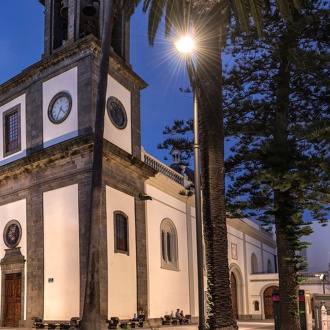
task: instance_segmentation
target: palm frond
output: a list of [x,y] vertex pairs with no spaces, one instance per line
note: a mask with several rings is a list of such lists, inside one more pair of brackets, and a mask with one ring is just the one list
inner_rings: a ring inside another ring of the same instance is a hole
[[[167,0],[145,0],[145,5],[147,1],[149,5],[148,29],[149,44],[152,45],[154,44],[154,40],[160,23],[166,6]],[[142,10],[147,11],[147,7]]]
[[170,34],[172,26],[175,24],[176,16],[176,15],[180,14],[178,12],[178,1],[176,0],[172,0],[174,1],[171,1],[167,4],[165,18],[165,35],[167,38]]
[[233,9],[236,14],[237,20],[238,18],[238,23],[246,33],[250,31],[249,12],[249,0],[234,0],[232,1],[233,7]]
[[231,24],[231,8],[228,6],[222,10],[222,16],[221,14],[222,23],[222,27],[220,33],[220,43],[222,50],[225,46],[226,47],[227,40],[226,39],[229,27]]
[[140,4],[141,0],[126,0],[124,3],[123,7],[125,14],[126,12],[127,17],[130,17],[135,11],[139,4]]
[[271,1],[269,0],[264,0],[263,4],[264,3],[265,10],[266,12],[270,12],[271,10]]
[[171,0],[173,1],[168,1],[165,17],[165,37],[169,37],[171,32],[171,29],[173,26],[179,35],[184,35],[188,26],[189,21],[188,23],[187,21],[184,2],[181,0]]
[[286,0],[278,0],[276,1],[279,8],[281,14],[283,18],[289,21],[292,21],[292,12],[290,6],[290,2]]
[[143,8],[142,9],[144,13],[146,13],[149,7],[152,0],[144,0]]
[[301,9],[301,2],[298,0],[292,0],[292,1],[294,8],[298,10],[299,12]]
[[263,4],[262,0],[250,0],[250,11],[254,21],[254,23],[257,29],[259,36],[262,36],[263,34]]

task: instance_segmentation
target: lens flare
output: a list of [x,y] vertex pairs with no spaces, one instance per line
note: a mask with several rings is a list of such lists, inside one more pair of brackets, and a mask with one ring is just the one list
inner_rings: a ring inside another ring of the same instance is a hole
[[190,53],[194,50],[195,46],[194,40],[189,36],[185,36],[174,42],[175,46],[180,53],[184,53],[185,54]]

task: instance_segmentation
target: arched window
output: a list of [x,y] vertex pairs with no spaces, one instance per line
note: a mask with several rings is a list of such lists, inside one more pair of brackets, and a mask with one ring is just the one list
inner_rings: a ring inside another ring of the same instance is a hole
[[257,258],[255,254],[256,253],[252,253],[251,258],[251,273],[253,274],[258,273],[258,263]]
[[161,223],[160,231],[161,235],[161,267],[166,269],[177,270],[178,268],[178,253],[177,232],[174,223],[169,219],[164,219]]
[[267,273],[273,273],[273,269],[271,260],[269,259],[268,258],[267,265]]
[[115,212],[114,213],[114,234],[115,252],[118,253],[123,253],[128,254],[129,252],[128,227],[128,218],[123,212],[117,211]]

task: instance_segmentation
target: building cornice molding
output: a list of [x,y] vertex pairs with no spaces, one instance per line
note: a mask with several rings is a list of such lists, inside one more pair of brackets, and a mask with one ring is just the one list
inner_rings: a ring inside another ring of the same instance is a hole
[[93,148],[93,144],[92,135],[87,135],[85,136],[80,136],[41,150],[30,155],[25,156],[8,164],[4,165],[0,167],[0,180],[3,182],[13,177],[17,177],[18,175],[31,172],[35,169],[45,167],[52,163],[64,158],[74,157],[79,154],[81,158],[92,152]]
[[[67,42],[67,44],[61,47],[52,54],[45,56],[43,55],[40,61],[23,70],[23,71],[0,86],[0,96],[6,95],[13,90],[17,93],[16,87],[21,86],[26,89],[25,83],[34,79],[39,80],[41,75],[50,68],[68,59],[73,59],[72,64],[78,60],[87,56],[100,56],[101,51],[100,44],[96,37],[92,35],[89,35],[84,38],[78,40],[74,42]],[[112,51],[110,61],[109,74],[115,72],[119,72],[124,75],[133,86],[142,89],[146,88],[149,85],[133,71],[131,67],[124,62],[121,58]]]
[[131,164],[129,165],[134,166],[135,170],[140,169],[141,170],[140,175],[143,175],[145,179],[147,179],[151,177],[154,177],[158,172],[154,169],[139,159],[133,156],[129,153],[120,148],[107,140],[104,140],[104,155],[105,160],[111,160],[115,155],[118,159],[122,159],[126,164]]
[[227,218],[227,225],[239,230],[264,244],[266,244],[270,246],[275,249],[276,249],[276,241],[265,234],[254,228],[242,220],[238,218]]
[[158,174],[154,177],[149,179],[146,183],[147,184],[161,191],[166,194],[170,195],[170,196],[175,198],[190,206],[194,207],[195,206],[194,195],[190,196],[182,195],[179,192],[185,189],[183,186],[177,183],[171,179],[159,172],[156,173]]

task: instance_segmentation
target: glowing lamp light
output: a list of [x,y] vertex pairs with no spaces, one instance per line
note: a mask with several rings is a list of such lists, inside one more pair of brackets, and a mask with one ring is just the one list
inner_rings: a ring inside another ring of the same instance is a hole
[[174,42],[175,46],[180,53],[184,53],[185,54],[190,53],[194,50],[195,46],[194,40],[189,36],[185,36]]

